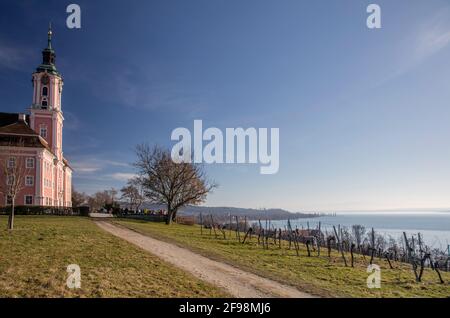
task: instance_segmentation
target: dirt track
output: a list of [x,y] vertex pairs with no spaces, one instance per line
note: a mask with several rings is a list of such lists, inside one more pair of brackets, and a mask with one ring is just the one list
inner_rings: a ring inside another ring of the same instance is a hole
[[236,297],[254,298],[263,297],[275,297],[308,298],[313,296],[302,292],[293,287],[276,282],[239,269],[230,265],[209,259],[184,248],[146,236],[125,228],[117,226],[105,221],[94,221],[97,225],[106,231],[131,243],[153,254],[167,262],[192,274],[202,280],[220,287]]

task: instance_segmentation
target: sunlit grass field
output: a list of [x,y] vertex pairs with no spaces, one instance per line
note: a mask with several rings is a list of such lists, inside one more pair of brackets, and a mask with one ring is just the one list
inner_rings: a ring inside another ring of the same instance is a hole
[[[208,257],[225,262],[266,277],[298,287],[300,290],[324,297],[450,297],[450,273],[441,272],[446,284],[440,284],[436,273],[426,268],[422,283],[416,283],[410,265],[393,262],[394,269],[390,269],[386,261],[375,258],[374,263],[381,267],[381,289],[368,289],[366,280],[369,274],[366,272],[369,260],[364,260],[361,255],[356,255],[355,268],[345,267],[341,255],[335,252],[328,258],[326,249],[322,249],[321,257],[316,257],[317,253],[312,252],[312,257],[307,257],[306,247],[300,244],[300,257],[296,256],[295,249],[287,250],[287,242],[282,243],[284,248],[280,249],[273,243],[267,251],[257,244],[257,240],[254,236],[252,241],[244,245],[238,242],[233,231],[230,240],[230,232],[226,231],[227,240],[219,233],[216,238],[213,231],[211,236],[209,230],[204,229],[201,235],[199,226],[190,226],[174,224],[169,226],[159,223],[131,220],[116,220],[115,222],[144,234],[182,246],[186,247]],[[346,255],[349,264],[350,255]]]
[[[212,297],[227,296],[224,292],[160,260],[154,256],[132,245],[101,230],[89,218],[75,217],[34,216],[16,216],[15,229],[10,233],[7,229],[7,217],[0,216],[0,297]],[[68,275],[66,271],[69,264],[78,264],[81,269],[81,289],[70,289],[65,285]]]

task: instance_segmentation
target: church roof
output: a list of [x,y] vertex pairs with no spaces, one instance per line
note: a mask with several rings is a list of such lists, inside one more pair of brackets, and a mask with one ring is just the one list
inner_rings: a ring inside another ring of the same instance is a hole
[[[2,127],[17,122],[19,118],[19,114],[17,113],[8,113],[0,112],[0,127]],[[29,122],[29,115],[26,115],[26,121]]]
[[19,120],[14,123],[0,127],[0,134],[12,134],[31,135],[38,135],[35,131],[31,129],[25,121]]
[[0,113],[0,146],[14,146],[31,147],[44,148],[53,153],[50,148],[46,141],[42,138],[28,125],[27,121],[29,121],[29,116],[24,117],[26,121],[19,119],[20,114],[14,113]]

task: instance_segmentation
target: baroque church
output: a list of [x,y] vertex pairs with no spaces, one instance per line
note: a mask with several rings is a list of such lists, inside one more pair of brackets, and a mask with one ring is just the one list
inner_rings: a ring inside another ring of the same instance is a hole
[[27,205],[61,207],[71,207],[72,183],[72,169],[63,154],[63,124],[64,120],[61,102],[61,97],[63,86],[63,79],[55,64],[56,55],[52,45],[52,32],[51,27],[48,32],[48,41],[47,46],[42,52],[42,62],[32,75],[32,85],[33,89],[32,102],[28,113],[0,113],[0,169],[0,178],[3,183],[0,201],[0,206],[11,204],[12,199],[8,192],[8,187],[15,182],[13,174],[21,177],[18,181],[20,186],[15,196],[14,205]]

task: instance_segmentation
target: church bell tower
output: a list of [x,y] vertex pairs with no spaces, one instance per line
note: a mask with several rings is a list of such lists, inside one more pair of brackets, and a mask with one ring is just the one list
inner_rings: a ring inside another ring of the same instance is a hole
[[42,63],[38,66],[36,70],[32,75],[33,94],[31,107],[30,124],[31,128],[43,138],[48,144],[54,154],[61,160],[63,156],[62,151],[62,140],[63,122],[64,120],[61,108],[61,97],[63,85],[62,75],[58,72],[55,64],[56,60],[56,55],[52,45],[52,37],[53,33],[50,24],[48,32],[48,39],[47,46],[42,52]]

